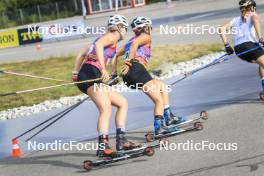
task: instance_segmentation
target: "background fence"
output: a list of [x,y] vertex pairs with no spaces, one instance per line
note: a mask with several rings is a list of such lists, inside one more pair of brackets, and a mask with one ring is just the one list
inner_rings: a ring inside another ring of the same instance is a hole
[[63,0],[65,1],[53,2],[55,3],[50,3],[43,5],[39,5],[26,8],[18,9],[17,9],[13,11],[6,11],[0,12],[0,29],[12,27],[20,25],[25,25],[27,24],[40,22],[57,19],[61,18],[70,17],[77,15],[82,15],[82,0]]

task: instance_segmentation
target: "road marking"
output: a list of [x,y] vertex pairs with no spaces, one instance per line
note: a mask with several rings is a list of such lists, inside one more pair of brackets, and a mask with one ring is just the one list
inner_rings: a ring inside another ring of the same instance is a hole
[[210,16],[215,14],[217,14],[213,12],[211,13],[205,14],[196,16],[194,17],[188,18],[188,20],[191,20],[205,17]]

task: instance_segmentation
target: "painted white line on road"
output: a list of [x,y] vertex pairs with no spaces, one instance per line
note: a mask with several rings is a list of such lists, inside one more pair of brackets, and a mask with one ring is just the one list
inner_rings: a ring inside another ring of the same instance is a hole
[[212,12],[214,13],[203,14],[205,15],[200,15],[193,17],[192,17],[187,20],[191,20],[201,18],[207,17],[213,15],[217,13]]
[[[82,43],[78,42],[80,43],[70,44],[72,43],[66,44],[65,43],[62,45],[57,45],[57,44],[54,46],[43,46],[42,49],[45,50],[52,50],[50,49],[54,50],[56,48],[64,48],[70,45],[71,46],[84,46],[85,44],[86,43]],[[22,50],[18,52],[21,54],[26,53],[32,53],[32,50],[36,51],[35,46],[30,46],[26,48],[16,48],[16,49]],[[17,52],[2,52],[4,53],[0,53],[0,56],[17,55]],[[42,53],[46,51],[40,52],[42,51],[38,52],[38,53]]]

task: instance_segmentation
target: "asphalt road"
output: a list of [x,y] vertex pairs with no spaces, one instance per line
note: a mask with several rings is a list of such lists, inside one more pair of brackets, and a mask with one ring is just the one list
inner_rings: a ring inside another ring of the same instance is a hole
[[[214,175],[218,176],[227,175],[252,175],[256,176],[263,174],[263,127],[264,123],[263,118],[263,103],[258,98],[258,93],[260,89],[256,65],[251,65],[236,59],[220,64],[197,73],[191,77],[173,87],[171,95],[172,107],[173,111],[179,115],[186,115],[195,114],[203,109],[208,110],[210,116],[208,121],[205,122],[205,129],[201,131],[188,133],[170,138],[170,143],[177,142],[175,143],[185,142],[192,140],[196,143],[204,141],[208,141],[214,143],[236,143],[238,150],[234,151],[211,151],[207,149],[203,151],[161,151],[157,150],[155,156],[151,158],[144,157],[114,164],[109,167],[96,170],[89,173],[89,175],[158,175],[200,175],[207,176]],[[10,176],[15,175],[76,175],[88,175],[81,169],[82,161],[86,159],[96,159],[95,155],[95,151],[82,151],[73,150],[69,151],[50,151],[32,152],[19,159],[8,158],[0,160],[0,175]],[[55,142],[55,140],[72,141],[88,138],[93,138],[96,134],[96,119],[97,113],[95,107],[90,102],[86,102],[72,113],[38,136],[32,142]],[[153,105],[146,97],[140,93],[124,93],[130,102],[128,126],[129,131],[136,130],[129,133],[130,139],[140,142],[144,142],[144,135],[147,131],[151,131]],[[0,122],[1,136],[1,148],[4,149],[5,154],[9,152],[11,148],[10,143],[11,138],[31,127],[38,122],[48,118],[53,112],[42,113],[33,117],[22,119],[16,119],[5,122]],[[23,137],[20,141],[20,146],[24,149],[27,147]],[[112,116],[111,132],[114,132],[114,119]],[[172,78],[168,83],[174,82],[177,78]],[[196,115],[189,117],[192,118],[198,116]]]
[[[87,173],[81,167],[83,160],[90,159],[95,160],[95,151],[50,151],[32,152],[19,159],[7,158],[0,160],[0,176],[27,175],[37,176],[48,175],[98,175],[102,176],[121,175],[190,176],[232,176],[236,175],[247,176],[264,176],[263,129],[264,122],[263,117],[264,111],[262,102],[258,100],[258,94],[261,89],[256,65],[243,62],[236,58],[228,61],[199,72],[176,85],[172,88],[171,99],[173,112],[178,115],[185,115],[194,118],[199,111],[206,109],[210,114],[209,120],[205,122],[205,128],[201,131],[187,133],[170,138],[170,143],[184,143],[192,140],[195,144],[206,140],[212,143],[234,143],[238,146],[236,151],[222,151],[205,149],[204,151],[194,151],[174,150],[166,151],[156,150],[156,154],[152,158],[142,157],[113,164],[108,167],[97,169]],[[68,141],[90,139],[96,136],[96,120],[97,113],[94,105],[90,102],[86,102],[51,128],[33,139],[38,142],[52,142],[56,140]],[[152,129],[152,113],[153,105],[143,93],[124,93],[129,102],[128,129],[130,139],[140,142],[144,142],[144,134]],[[56,111],[46,112],[31,117],[0,122],[0,155],[5,156],[9,154],[11,149],[10,140],[15,136],[37,123],[46,119],[62,109]],[[229,9],[230,1],[224,1],[215,3],[215,9]],[[204,37],[187,36],[187,42],[192,40],[197,42]],[[205,11],[206,7],[199,5],[196,13]],[[19,145],[25,150],[27,146],[22,138]],[[182,2],[182,6],[188,7],[192,1]],[[195,9],[187,9],[185,13],[195,13]],[[201,16],[204,22],[211,22],[206,16]],[[114,120],[112,116],[111,132],[114,132]],[[171,83],[179,78],[168,79],[166,83]],[[224,21],[223,17],[213,22]],[[215,1],[205,1],[210,5]],[[173,38],[174,42],[186,42],[179,40],[179,41]],[[161,16],[166,19],[169,16]],[[207,7],[208,12],[212,10]]]

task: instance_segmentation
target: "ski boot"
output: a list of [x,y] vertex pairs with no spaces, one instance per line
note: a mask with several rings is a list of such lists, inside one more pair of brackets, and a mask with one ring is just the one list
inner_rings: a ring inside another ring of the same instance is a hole
[[165,109],[164,111],[165,125],[167,126],[176,125],[184,122],[188,120],[187,119],[186,117],[178,117],[173,114],[170,110],[171,109]]
[[169,127],[164,125],[164,120],[162,116],[157,116],[156,118],[155,116],[154,123],[154,134],[155,136],[159,135],[163,134],[161,135],[177,131],[180,129],[176,127]]
[[161,116],[156,116],[154,119],[154,134],[157,135],[160,133],[163,122],[163,117]]
[[141,145],[136,144],[126,139],[125,134],[126,133],[122,132],[116,135],[116,149],[117,151],[132,150],[136,148],[142,147],[141,146]]
[[108,135],[101,135],[103,136],[99,136],[99,143],[98,141],[99,147],[97,151],[96,156],[101,157],[111,157],[113,155],[113,151],[109,145],[108,143],[109,139],[108,140]]
[[156,116],[154,119],[154,134],[157,135],[165,132],[164,119],[162,116]]

